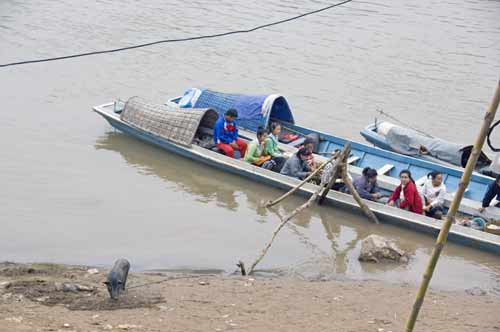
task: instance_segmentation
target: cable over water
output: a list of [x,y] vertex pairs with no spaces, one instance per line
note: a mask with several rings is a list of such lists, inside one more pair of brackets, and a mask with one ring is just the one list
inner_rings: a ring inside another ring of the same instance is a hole
[[113,53],[151,46],[159,44],[192,41],[196,40],[217,38],[237,34],[250,33],[262,29],[296,20],[311,15],[316,14],[353,1],[354,0],[346,0],[341,2],[334,4],[312,11],[301,14],[285,19],[261,25],[248,29],[238,30],[215,34],[198,36],[173,39],[165,39],[141,44],[118,48],[105,50],[88,52],[62,56],[58,56],[49,58],[29,60],[15,62],[3,64],[0,64],[0,67],[5,67],[14,66],[37,63],[55,61],[101,54]]

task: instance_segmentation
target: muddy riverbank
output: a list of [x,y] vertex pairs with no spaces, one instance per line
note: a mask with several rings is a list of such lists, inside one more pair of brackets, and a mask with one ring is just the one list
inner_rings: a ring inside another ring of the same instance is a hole
[[[414,297],[415,287],[407,285],[393,285],[376,281],[306,281],[286,278],[274,279],[259,277],[233,277],[220,274],[189,274],[154,272],[131,273],[127,290],[117,302],[110,301],[103,283],[106,271],[80,266],[2,263],[0,267],[0,331],[158,331],[339,331],[402,331]],[[500,331],[500,322],[495,314],[500,304],[500,299],[476,289],[469,292],[430,292],[426,300],[417,331]]]

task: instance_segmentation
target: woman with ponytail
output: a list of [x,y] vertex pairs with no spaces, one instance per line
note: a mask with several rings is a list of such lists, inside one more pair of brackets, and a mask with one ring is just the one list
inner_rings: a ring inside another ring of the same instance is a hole
[[414,181],[409,170],[404,170],[399,173],[401,183],[395,190],[392,194],[389,199],[388,206],[394,206],[419,214],[423,214],[423,203]]
[[444,205],[446,193],[446,188],[443,182],[443,173],[436,171],[434,171],[428,174],[428,178],[423,187],[422,193],[424,198],[424,210],[426,215],[433,218],[438,219],[442,219],[444,211]]

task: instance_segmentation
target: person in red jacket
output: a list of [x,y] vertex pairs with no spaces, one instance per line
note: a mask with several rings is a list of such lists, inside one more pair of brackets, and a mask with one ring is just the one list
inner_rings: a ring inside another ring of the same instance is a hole
[[394,206],[419,214],[423,214],[423,205],[421,197],[418,191],[415,183],[413,179],[409,170],[404,170],[400,172],[400,179],[401,183],[395,190],[392,194],[389,199],[388,206]]

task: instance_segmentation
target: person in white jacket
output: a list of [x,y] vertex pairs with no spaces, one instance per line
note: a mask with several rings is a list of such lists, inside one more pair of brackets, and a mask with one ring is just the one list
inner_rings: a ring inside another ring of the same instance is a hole
[[438,219],[442,219],[444,212],[444,206],[446,191],[446,187],[443,182],[443,174],[439,172],[435,171],[428,174],[428,180],[424,184],[422,192],[424,199],[424,211],[427,216],[432,217]]

